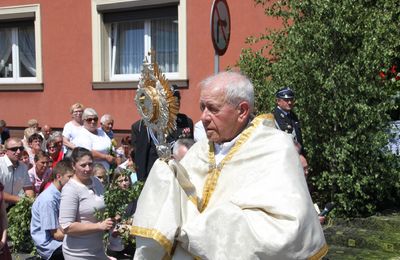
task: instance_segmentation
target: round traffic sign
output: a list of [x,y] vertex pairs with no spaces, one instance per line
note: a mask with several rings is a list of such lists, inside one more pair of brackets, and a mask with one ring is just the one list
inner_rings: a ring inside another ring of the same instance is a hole
[[229,43],[230,37],[231,25],[229,9],[226,0],[215,0],[212,7],[211,14],[211,32],[213,45],[215,50],[218,55],[222,56],[226,51]]

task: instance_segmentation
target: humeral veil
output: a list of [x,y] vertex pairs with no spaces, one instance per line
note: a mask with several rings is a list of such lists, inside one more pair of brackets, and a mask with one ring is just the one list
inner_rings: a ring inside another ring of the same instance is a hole
[[180,163],[171,160],[167,162],[159,160],[154,164],[138,202],[131,234],[136,235],[137,246],[135,259],[302,259],[320,259],[326,254],[328,249],[321,226],[311,200],[297,152],[289,135],[274,128],[273,118],[269,115],[261,115],[252,120],[225,157],[219,164],[215,166],[214,145],[206,139],[198,142],[192,147]]

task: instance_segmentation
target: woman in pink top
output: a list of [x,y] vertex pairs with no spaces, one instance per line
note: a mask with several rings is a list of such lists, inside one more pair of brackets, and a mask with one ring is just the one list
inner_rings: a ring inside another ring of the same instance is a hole
[[28,172],[31,181],[33,186],[34,186],[34,190],[37,195],[40,193],[40,187],[42,183],[47,181],[47,180],[51,175],[51,171],[50,167],[51,161],[49,154],[47,152],[39,151],[35,156],[34,161],[35,159],[35,166],[31,168]]

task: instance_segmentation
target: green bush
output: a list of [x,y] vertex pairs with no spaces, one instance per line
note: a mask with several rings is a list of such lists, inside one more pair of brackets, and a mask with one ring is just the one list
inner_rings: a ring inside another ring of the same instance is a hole
[[256,92],[256,104],[259,112],[270,112],[273,107],[273,93],[282,86],[291,86],[296,92],[297,103],[296,110],[301,120],[306,150],[311,173],[309,178],[313,199],[321,205],[331,200],[338,204],[335,211],[337,215],[350,217],[370,215],[378,211],[399,205],[400,195],[400,181],[399,158],[388,152],[387,147],[389,136],[389,112],[400,108],[394,97],[400,93],[399,69],[400,65],[400,8],[398,0],[345,0],[341,1],[309,0],[300,1],[284,0],[279,1],[255,0],[257,4],[262,5],[266,14],[282,21],[283,26],[281,30],[266,32],[257,37],[249,37],[246,43],[263,43],[262,50],[244,49],[237,66],[254,81]]
[[13,244],[12,250],[15,254],[15,252],[30,252],[31,254],[35,254],[35,250],[33,242],[31,238],[30,232],[31,212],[31,208],[33,203],[33,199],[28,197],[24,197],[13,207],[12,207],[8,213],[8,234],[11,239]]

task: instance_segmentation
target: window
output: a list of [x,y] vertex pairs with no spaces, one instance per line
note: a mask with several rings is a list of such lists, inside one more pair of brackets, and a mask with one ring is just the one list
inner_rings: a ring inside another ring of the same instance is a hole
[[[94,81],[111,82],[138,81],[141,73],[143,61],[145,57],[150,61],[149,50],[155,50],[156,59],[166,77],[170,80],[186,80],[186,30],[185,1],[171,0],[130,1],[111,3],[105,0],[92,0],[96,9],[93,15],[98,18],[93,20],[94,39],[93,48],[94,70],[93,77]],[[100,24],[96,27],[96,21]]]
[[[148,54],[149,50],[154,50],[156,54],[158,63],[164,73],[174,73],[178,72],[178,27],[177,6],[160,8],[119,13],[108,13],[104,14],[104,21],[109,32],[110,46],[109,50],[110,62],[110,70],[111,80],[116,79],[127,79],[132,78],[141,73],[143,60]],[[146,17],[150,19],[141,19],[141,17]]]
[[22,78],[36,77],[35,45],[34,27],[32,22],[25,23],[27,24],[17,26],[13,25],[9,27],[0,28],[0,78],[11,78],[15,80]]
[[41,62],[37,57],[40,52],[38,45],[40,41],[37,36],[39,30],[38,26],[39,22],[39,5],[34,5],[32,6],[25,6],[0,8],[0,84],[15,83],[37,83],[41,81],[41,71],[39,70]]

